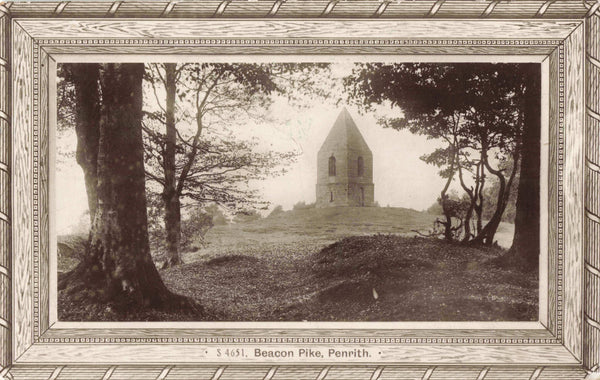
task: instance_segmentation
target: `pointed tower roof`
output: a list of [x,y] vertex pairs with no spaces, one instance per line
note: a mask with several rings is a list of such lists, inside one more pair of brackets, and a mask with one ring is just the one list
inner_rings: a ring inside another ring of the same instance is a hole
[[356,149],[371,152],[367,144],[347,109],[343,107],[325,140],[320,149],[320,151],[324,149],[330,149],[333,147],[343,147],[347,149]]

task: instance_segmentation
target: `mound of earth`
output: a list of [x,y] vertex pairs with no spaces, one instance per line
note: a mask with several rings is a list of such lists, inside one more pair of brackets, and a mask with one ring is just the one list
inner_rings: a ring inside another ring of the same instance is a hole
[[59,235],[57,238],[58,273],[68,272],[79,263],[85,252],[85,248],[88,240],[88,234],[72,234],[70,235]]
[[349,300],[360,303],[376,301],[378,294],[374,289],[369,279],[365,278],[360,279],[346,280],[334,284],[322,290],[318,291],[315,295],[318,301],[322,303],[345,302]]
[[428,269],[434,268],[440,262],[455,261],[457,265],[459,257],[463,259],[474,249],[460,246],[454,246],[440,240],[417,237],[407,237],[395,235],[384,235],[380,234],[369,236],[354,236],[345,238],[324,248],[313,255],[313,269],[318,276],[325,277],[357,277],[366,276],[380,278],[385,277],[388,273],[402,270],[423,268]]
[[[119,315],[101,305],[92,305],[87,297],[68,297],[59,291],[59,320],[180,320],[259,321],[511,321],[538,320],[538,273],[523,273],[494,264],[494,259],[506,252],[499,248],[475,248],[431,238],[405,236],[404,232],[375,234],[367,233],[375,222],[393,229],[395,214],[410,213],[423,214],[409,210],[385,210],[374,208],[362,211],[368,217],[362,221],[352,220],[353,208],[326,210],[320,209],[298,210],[253,222],[215,227],[212,232],[216,232],[210,245],[194,255],[184,257],[185,264],[160,271],[161,276],[171,291],[193,298],[210,313],[203,316],[158,314],[146,315],[137,314]],[[416,226],[399,222],[400,229],[412,229]],[[378,221],[377,216],[389,213],[386,220]],[[335,229],[335,233],[323,232]]]
[[234,254],[226,255],[213,258],[206,262],[205,265],[210,266],[229,264],[241,263],[246,262],[251,263],[255,263],[259,260],[255,257],[244,255]]

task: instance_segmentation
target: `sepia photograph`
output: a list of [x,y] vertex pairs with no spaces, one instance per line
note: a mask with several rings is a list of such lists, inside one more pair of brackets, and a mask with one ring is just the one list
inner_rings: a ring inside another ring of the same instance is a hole
[[230,61],[182,63],[62,63],[58,65],[55,170],[55,193],[59,321],[534,321],[538,320],[540,229],[540,190],[541,64],[534,63],[359,62],[348,60],[325,62],[242,62]]
[[598,375],[600,316],[600,207],[599,60],[600,3],[594,0],[472,1],[231,1],[193,0],[47,1],[0,3],[0,378],[17,379],[360,379],[590,379]]

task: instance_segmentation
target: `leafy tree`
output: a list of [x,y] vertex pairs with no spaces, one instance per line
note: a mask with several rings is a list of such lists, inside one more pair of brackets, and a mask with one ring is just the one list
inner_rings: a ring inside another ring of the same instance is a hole
[[[446,145],[421,159],[442,169],[440,173],[447,181],[440,195],[443,210],[447,191],[451,182],[458,176],[461,186],[471,200],[463,223],[465,243],[492,245],[500,221],[509,201],[512,187],[521,162],[524,141],[523,132],[540,127],[533,120],[539,111],[527,104],[529,97],[539,98],[539,88],[527,78],[540,74],[529,66],[509,64],[447,64],[403,63],[397,64],[369,63],[357,65],[352,74],[345,79],[345,85],[351,99],[371,111],[375,105],[388,104],[392,109],[401,108],[401,116],[380,120],[384,126],[399,129],[407,129],[413,133],[444,141]],[[490,175],[498,182],[498,191],[493,214],[485,226],[480,225],[484,201],[485,178]],[[445,237],[450,238],[453,228],[449,210],[445,210]],[[478,221],[475,234],[471,234],[470,221],[474,212]],[[519,192],[532,190],[528,183],[521,181]],[[539,164],[527,169],[539,172]],[[528,205],[521,203],[525,213]],[[468,182],[466,177],[469,172],[471,177]]]
[[400,130],[407,129],[412,133],[424,135],[432,139],[439,139],[445,142],[446,146],[422,157],[425,162],[440,167],[440,176],[446,180],[439,197],[445,219],[437,222],[444,227],[443,234],[447,240],[452,240],[454,235],[452,206],[447,195],[448,190],[459,168],[459,155],[463,144],[464,124],[464,116],[467,111],[467,105],[458,97],[454,96],[454,92],[464,92],[466,87],[465,76],[467,72],[453,72],[452,67],[442,65],[420,64],[396,64],[369,63],[357,65],[351,76],[345,78],[345,84],[351,99],[368,110],[372,110],[374,105],[385,103],[394,108],[402,108],[403,116],[384,119],[380,121],[384,126]]
[[243,121],[262,119],[266,108],[270,105],[274,94],[284,94],[293,99],[296,95],[288,89],[307,88],[314,80],[310,73],[326,67],[322,65],[306,64],[228,64],[224,63],[182,64],[169,63],[149,65],[145,78],[155,95],[156,108],[146,110],[145,128],[146,138],[147,175],[149,179],[159,184],[165,208],[165,222],[168,256],[165,266],[177,265],[180,261],[181,211],[182,203],[202,204],[216,203],[234,210],[253,208],[266,208],[266,204],[248,185],[249,181],[280,174],[295,157],[293,152],[258,151],[257,141],[243,141],[227,131],[229,125]]
[[454,221],[459,220],[463,221],[461,216],[459,219],[459,209],[455,201],[448,195],[448,191],[457,171],[457,150],[455,146],[457,142],[455,137],[453,137],[448,147],[438,149],[431,154],[422,156],[421,159],[426,162],[443,168],[439,171],[439,175],[446,180],[445,184],[441,191],[437,201],[441,207],[444,220],[436,219],[435,226],[443,226],[442,233],[445,239],[449,241],[453,240],[457,233],[462,227],[462,222],[457,226],[454,225]]
[[473,106],[466,125],[471,135],[475,137],[480,155],[480,162],[488,173],[494,176],[499,182],[498,196],[496,200],[496,209],[488,222],[472,241],[475,245],[481,243],[488,245],[494,243],[494,237],[508,203],[511,192],[519,167],[522,150],[522,134],[524,127],[524,120],[525,108],[523,104],[523,97],[526,86],[522,77],[514,73],[518,71],[511,65],[487,65],[486,70],[476,74],[476,83],[471,102]]
[[78,152],[85,152],[85,158],[80,164],[86,176],[94,186],[92,192],[88,186],[88,197],[95,198],[91,204],[92,224],[84,258],[75,269],[59,281],[59,288],[69,292],[83,293],[88,297],[124,310],[152,308],[159,309],[190,309],[199,311],[199,307],[192,301],[169,291],[160,277],[150,255],[145,186],[144,153],[142,138],[143,64],[128,63],[124,64],[73,64],[65,65],[70,70],[79,110],[94,110],[99,120],[90,120],[90,115],[82,111],[76,113],[76,128],[78,139]]

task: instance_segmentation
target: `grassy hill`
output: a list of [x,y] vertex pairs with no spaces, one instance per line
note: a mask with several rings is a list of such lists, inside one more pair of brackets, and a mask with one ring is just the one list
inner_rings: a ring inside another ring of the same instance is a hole
[[[428,231],[437,217],[432,215],[405,208],[311,208],[287,211],[254,221],[213,227],[206,236],[207,247],[184,255],[185,265],[160,272],[167,284],[176,291],[195,298],[224,320],[314,320],[337,321],[367,320],[376,321],[411,320],[534,320],[537,315],[537,278],[496,267],[489,261],[504,252],[496,248],[485,249],[467,248],[439,240],[416,237],[413,230]],[[512,225],[502,224],[498,234],[508,247],[512,238]]]
[[[332,243],[345,237],[378,234],[391,234],[405,236],[416,236],[414,230],[426,232],[432,229],[436,216],[428,213],[399,207],[338,207],[334,208],[310,208],[286,211],[260,219],[248,222],[214,226],[206,235],[203,248],[193,252],[183,253],[184,262],[192,262],[225,254],[232,254],[245,247],[255,244],[264,245],[303,242],[307,244],[315,244],[320,247]],[[497,235],[500,247],[508,248],[512,244],[513,224],[501,223]],[[196,247],[203,246],[199,242]]]
[[291,233],[303,233],[319,235],[338,234],[348,234],[397,233],[406,233],[414,229],[426,229],[431,227],[435,217],[426,213],[404,208],[388,207],[337,207],[333,208],[312,208],[286,211],[268,217],[246,226],[242,226],[243,230],[255,232],[268,231],[283,231]]
[[435,217],[426,213],[404,208],[342,207],[338,208],[311,208],[286,211],[261,219],[245,222],[214,226],[206,235],[203,243],[199,242],[193,246],[202,248],[181,254],[185,263],[189,263],[201,260],[207,260],[224,255],[235,254],[249,247],[263,247],[263,252],[269,252],[269,247],[285,245],[296,246],[313,246],[321,248],[347,236],[368,235],[380,233],[387,234],[414,235],[413,229],[427,231],[432,227]]

